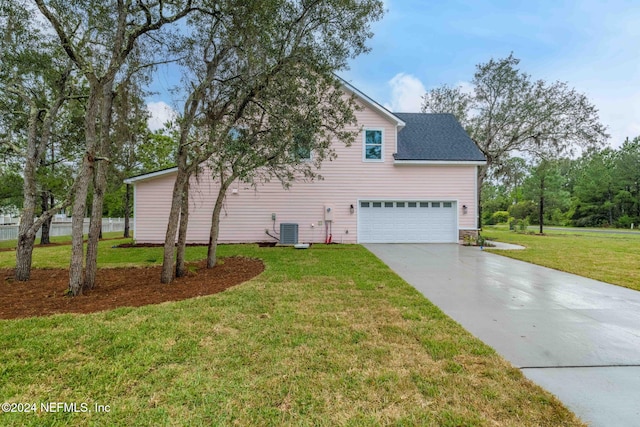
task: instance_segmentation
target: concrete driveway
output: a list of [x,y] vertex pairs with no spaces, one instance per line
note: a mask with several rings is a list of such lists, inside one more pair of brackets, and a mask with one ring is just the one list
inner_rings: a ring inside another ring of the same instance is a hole
[[485,252],[476,247],[465,247],[453,244],[365,244],[367,248],[446,313],[473,334],[492,347],[532,380],[554,394],[582,419],[594,426],[640,426],[640,292],[557,271]]

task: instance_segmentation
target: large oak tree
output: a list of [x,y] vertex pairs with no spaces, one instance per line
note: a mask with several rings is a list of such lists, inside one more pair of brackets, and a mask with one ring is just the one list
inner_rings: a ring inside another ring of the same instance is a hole
[[[36,20],[36,12],[31,5],[18,1],[0,3],[0,24],[4,31],[0,43],[0,61],[2,65],[0,72],[0,120],[6,131],[0,140],[3,147],[22,164],[22,188],[23,202],[17,241],[15,278],[20,281],[29,280],[34,242],[37,231],[42,228],[43,242],[47,242],[49,224],[54,213],[71,203],[70,193],[66,192],[64,179],[55,176],[56,151],[55,136],[57,125],[73,114],[74,108],[68,104],[82,98],[82,85],[73,69],[73,65],[55,39],[40,28]],[[61,188],[60,194],[67,194],[56,204],[54,200],[53,187]]]
[[466,92],[460,87],[442,86],[429,91],[424,95],[423,112],[450,113],[455,115],[487,159],[487,166],[480,169],[478,184],[480,189],[490,167],[499,167],[514,153],[538,159],[550,159],[565,154],[570,154],[578,147],[600,146],[607,139],[606,129],[600,122],[597,109],[584,94],[578,92],[565,82],[549,83],[543,80],[533,80],[531,76],[518,68],[519,60],[511,54],[507,58],[496,59],[477,65],[472,81],[472,93]]
[[[85,0],[70,2],[58,0],[35,0],[38,7],[57,35],[63,49],[82,75],[86,78],[89,88],[84,125],[85,139],[85,154],[79,168],[72,214],[72,252],[70,266],[69,293],[77,296],[84,289],[91,289],[95,284],[98,242],[101,226],[104,196],[107,184],[107,174],[111,145],[110,139],[114,89],[123,73],[132,72],[124,69],[129,56],[135,48],[140,48],[140,39],[147,37],[149,43],[159,48],[159,38],[151,38],[151,34],[156,33],[166,25],[177,21],[198,9],[193,0],[117,0],[107,1]],[[87,198],[91,185],[93,189],[90,224],[85,267],[83,269],[83,221],[87,206]]]
[[294,154],[301,148],[313,150],[316,168],[323,159],[331,157],[333,138],[348,144],[354,136],[343,128],[354,121],[352,100],[345,96],[334,73],[345,68],[348,60],[366,51],[366,40],[371,37],[370,23],[380,18],[383,4],[378,0],[252,1],[230,0],[222,3],[215,21],[195,22],[193,34],[196,48],[188,58],[189,68],[193,73],[188,80],[191,90],[180,121],[181,136],[178,148],[178,172],[174,188],[169,222],[165,239],[162,282],[169,283],[174,277],[174,247],[179,225],[178,275],[182,269],[181,249],[184,245],[187,187],[191,175],[204,161],[220,187],[213,212],[208,259],[208,266],[215,265],[219,215],[227,188],[236,178],[252,183],[275,178],[287,185],[297,176],[312,178],[316,170]]

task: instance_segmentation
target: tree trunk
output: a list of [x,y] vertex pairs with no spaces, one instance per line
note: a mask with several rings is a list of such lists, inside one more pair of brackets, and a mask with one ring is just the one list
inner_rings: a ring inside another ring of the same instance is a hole
[[94,172],[94,162],[96,143],[96,122],[98,115],[98,104],[100,100],[101,92],[97,82],[91,82],[91,86],[86,108],[85,119],[85,128],[86,150],[78,176],[74,202],[72,210],[72,235],[71,256],[69,272],[69,293],[74,296],[81,295],[84,281],[83,260],[83,225],[86,208],[88,191]]
[[74,296],[82,294],[82,285],[84,280],[83,263],[83,232],[84,218],[86,210],[86,202],[89,186],[93,172],[93,156],[87,152],[84,158],[81,166],[74,202],[72,209],[72,233],[71,256],[69,271],[69,293]]
[[636,182],[636,200],[635,198],[636,216],[639,217],[640,217],[640,183],[638,182]]
[[68,74],[63,74],[58,82],[60,91],[55,99],[46,112],[39,131],[38,126],[40,114],[40,109],[33,100],[22,91],[17,92],[30,106],[28,122],[28,136],[25,162],[23,172],[23,193],[24,199],[18,235],[18,247],[16,251],[16,263],[15,276],[18,281],[29,281],[32,261],[32,253],[36,233],[43,220],[49,220],[48,211],[43,211],[40,219],[35,220],[35,210],[37,194],[36,183],[37,167],[50,139],[52,126],[57,117],[57,113],[65,100],[65,90]]
[[37,133],[38,110],[34,104],[31,109],[29,118],[28,139],[27,155],[25,161],[23,172],[23,189],[24,199],[20,222],[18,230],[18,247],[16,251],[16,261],[15,278],[19,281],[29,281],[32,259],[33,243],[35,239],[35,233],[31,233],[31,228],[34,222],[37,195],[36,182],[36,173],[38,161],[38,148],[36,143]]
[[187,271],[185,265],[185,259],[186,239],[189,216],[189,187],[190,189],[189,181],[187,180],[182,200],[177,246],[176,265],[176,277],[182,277],[186,275]]
[[92,204],[90,227],[88,236],[85,271],[85,278],[83,284],[84,289],[89,290],[94,288],[97,271],[97,264],[98,246],[99,240],[102,236],[102,214],[104,202],[104,198],[107,186],[108,156],[109,158],[110,140],[111,116],[113,101],[113,80],[105,82],[102,87],[100,128],[98,145],[100,157],[94,166],[94,190]]
[[545,182],[544,175],[541,179],[540,190],[539,211],[539,232],[542,236],[543,233],[544,213],[544,200]]
[[[27,281],[30,279],[30,275],[32,262],[32,255],[35,238],[35,233],[31,231],[23,210],[19,230],[19,234],[16,251],[16,258],[15,279],[19,281]],[[33,223],[33,215],[31,221]]]
[[187,148],[191,129],[201,101],[204,95],[203,87],[204,83],[199,86],[200,88],[191,93],[185,104],[183,117],[181,123],[181,128],[177,154],[177,175],[173,190],[171,207],[168,222],[164,245],[163,262],[161,277],[161,283],[167,284],[173,281],[175,271],[174,260],[175,239],[178,228],[179,215],[182,208],[182,201],[184,193],[193,169],[197,167],[197,161],[188,166],[188,153]]
[[130,219],[131,203],[130,184],[126,184],[125,200],[124,215],[124,231],[123,238],[130,238]]
[[611,187],[610,185],[608,189],[609,201],[609,207],[608,211],[609,219],[609,226],[613,226],[613,205],[614,207],[613,196]]
[[168,222],[164,245],[163,264],[161,275],[161,283],[167,284],[173,282],[175,269],[174,266],[175,242],[180,212],[182,204],[182,199],[184,192],[184,188],[188,180],[188,173],[184,168],[179,166],[177,175],[173,190],[171,207]]
[[[53,217],[51,217],[43,222],[41,229],[40,245],[50,244],[50,229]],[[42,214],[44,214],[50,207],[53,208],[53,203],[49,204],[49,196],[48,192],[44,191],[41,194],[41,206]],[[53,196],[50,197],[53,198]]]
[[477,207],[477,221],[478,229],[482,229],[482,208],[481,204],[482,202],[481,193],[484,181],[485,180],[487,171],[489,166],[488,165],[482,166],[478,166],[477,175],[477,201],[476,199]]
[[221,178],[221,184],[212,214],[212,220],[209,239],[207,257],[207,268],[212,268],[216,265],[217,259],[216,253],[217,251],[217,245],[219,234],[219,227],[220,215],[224,199],[226,195],[226,192],[230,184],[233,180],[231,177],[225,180]]
[[104,196],[104,187],[97,181],[100,181],[99,174],[105,174],[104,170],[104,165],[100,162],[95,164],[94,181],[94,190],[93,194],[92,207],[87,243],[85,274],[83,285],[83,290],[90,290],[94,288],[97,271],[97,266],[98,244],[100,237],[102,225],[102,212]]
[[31,233],[32,234],[21,234],[16,249],[16,261],[15,276],[17,281],[29,281],[32,262],[32,255],[35,239],[35,234]]

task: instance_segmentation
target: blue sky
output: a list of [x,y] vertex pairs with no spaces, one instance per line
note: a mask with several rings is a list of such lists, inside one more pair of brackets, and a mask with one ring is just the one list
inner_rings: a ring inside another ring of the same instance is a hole
[[373,26],[375,36],[370,42],[371,52],[352,61],[350,69],[339,74],[353,85],[393,111],[402,112],[419,111],[421,97],[427,89],[445,84],[467,86],[472,78],[476,64],[508,56],[511,51],[520,61],[520,69],[536,79],[564,81],[586,95],[599,110],[601,120],[611,134],[610,145],[619,146],[626,136],[632,137],[640,135],[640,2],[620,0],[600,1],[576,1],[556,0],[528,1],[448,0],[444,1],[422,0],[385,0],[386,13],[384,18]]

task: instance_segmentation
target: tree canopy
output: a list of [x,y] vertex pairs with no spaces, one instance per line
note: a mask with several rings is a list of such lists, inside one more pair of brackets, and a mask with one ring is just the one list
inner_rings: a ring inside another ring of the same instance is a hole
[[609,147],[588,150],[576,159],[565,158],[550,160],[540,160],[527,164],[522,160],[517,163],[526,164],[522,180],[514,181],[507,177],[492,176],[483,189],[483,215],[485,223],[493,223],[493,213],[508,210],[512,218],[525,220],[530,224],[540,224],[605,227],[637,228],[640,223],[640,137],[626,140],[618,149]]
[[[174,244],[178,230],[178,250],[176,274],[180,274],[186,229],[188,185],[191,176],[205,161],[220,189],[212,216],[212,225],[207,265],[211,268],[215,263],[218,217],[226,191],[232,181],[238,179],[251,183],[277,178],[286,186],[296,178],[313,179],[322,161],[333,157],[331,144],[337,140],[349,144],[354,138],[353,131],[344,128],[354,122],[354,101],[342,90],[340,82],[334,73],[345,68],[349,59],[367,51],[366,42],[372,35],[369,24],[382,16],[382,3],[378,0],[333,0],[302,2],[288,0],[247,2],[239,0],[216,2],[215,15],[192,14],[188,20],[189,32],[176,43],[182,55],[186,101],[178,122],[180,130],[176,148],[178,172],[173,192],[170,219],[165,237],[162,282],[169,283],[174,277]],[[297,155],[302,150],[314,152],[311,161],[305,161]]]
[[472,93],[465,92],[461,87],[442,86],[429,91],[424,95],[423,112],[453,113],[463,125],[478,147],[487,158],[488,167],[499,166],[515,152],[535,158],[550,158],[573,153],[576,148],[600,147],[608,136],[605,128],[599,121],[598,111],[585,95],[578,92],[565,82],[548,83],[542,80],[533,80],[531,76],[518,68],[519,60],[511,54],[507,58],[491,59],[485,63],[478,64],[472,80]]

